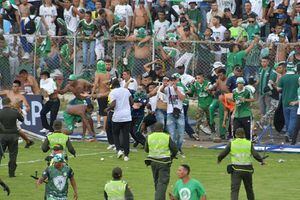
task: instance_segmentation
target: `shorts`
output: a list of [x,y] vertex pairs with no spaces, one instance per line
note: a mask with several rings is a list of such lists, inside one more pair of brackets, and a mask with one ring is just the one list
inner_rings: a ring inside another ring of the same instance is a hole
[[71,115],[65,111],[63,114],[64,122],[67,130],[73,132],[73,131],[75,128],[75,123],[81,121],[81,117],[76,115]]
[[102,116],[107,116],[107,112],[104,110],[107,108],[108,104],[108,97],[102,97],[97,99],[99,110],[99,115]]

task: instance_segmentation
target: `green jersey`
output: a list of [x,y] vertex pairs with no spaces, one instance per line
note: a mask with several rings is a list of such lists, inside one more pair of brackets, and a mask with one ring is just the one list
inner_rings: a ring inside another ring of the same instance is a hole
[[244,28],[243,28],[239,26],[237,27],[232,27],[228,29],[231,31],[231,37],[233,37],[235,39],[243,37],[247,37],[247,33]]
[[270,79],[270,74],[271,72],[270,67],[266,67],[268,68],[260,68],[259,73],[259,94],[261,95],[265,95],[264,90],[264,89],[268,84],[268,79]]
[[68,165],[64,164],[64,166],[60,169],[55,168],[54,165],[48,167],[43,173],[43,178],[47,178],[48,179],[48,183],[46,185],[46,199],[49,200],[67,200],[68,188],[68,179],[72,178],[74,176],[74,172],[73,171]]
[[279,81],[278,84],[278,88],[281,88],[282,90],[282,101],[283,107],[288,107],[290,106],[289,103],[297,100],[297,98],[298,82],[299,75],[297,74],[287,74],[283,76],[282,76]]
[[195,27],[198,28],[198,25],[201,21],[201,14],[199,9],[195,8],[196,9],[188,9],[187,14],[189,17],[189,19],[191,19]]
[[233,72],[233,69],[235,65],[241,65],[239,66],[243,67],[243,60],[246,55],[247,55],[246,51],[242,50],[244,51],[234,52],[229,52],[227,55],[227,66],[226,75],[231,74],[229,73]]
[[81,28],[83,33],[85,37],[89,37],[90,36],[97,30],[97,26],[95,25],[94,20],[90,20],[92,21],[89,23],[84,19],[80,21],[78,27],[79,28]]
[[207,89],[211,83],[209,81],[205,80],[202,84],[198,82],[196,82],[192,85],[191,89],[192,93],[197,95],[198,99],[198,106],[199,108],[203,108],[205,109],[209,107],[212,102],[213,98],[211,94],[207,91]]
[[[182,88],[183,88],[183,92],[186,94],[186,93],[188,90],[189,89],[185,86],[184,86],[182,82],[179,82],[175,85]],[[187,94],[186,96],[185,94],[185,99],[183,101],[183,105],[189,105],[189,98]]]
[[250,106],[250,102],[241,101],[241,98],[248,99],[253,98],[253,94],[249,90],[244,87],[242,91],[239,91],[238,88],[235,88],[233,91],[233,98],[235,102],[235,118],[241,118],[248,117],[252,116],[252,114]]
[[173,192],[174,197],[179,200],[198,200],[203,196],[205,195],[205,190],[201,183],[195,179],[190,179],[187,183],[183,183],[182,179],[181,179],[176,182]]

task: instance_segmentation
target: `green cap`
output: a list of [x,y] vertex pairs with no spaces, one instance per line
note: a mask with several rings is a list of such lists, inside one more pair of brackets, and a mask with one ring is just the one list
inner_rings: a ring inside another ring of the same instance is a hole
[[60,162],[64,162],[64,158],[63,154],[56,154],[55,156],[54,154],[53,161],[53,162],[57,162],[55,163]]
[[73,81],[77,80],[77,76],[75,74],[71,74],[68,79],[68,80]]
[[245,84],[244,78],[242,77],[238,77],[236,81],[236,84]]
[[146,36],[146,32],[145,28],[142,28],[142,27],[138,29],[137,33],[137,37],[140,38],[145,38]]
[[11,2],[10,4],[9,0],[6,0],[3,5],[3,7],[5,10],[9,10],[11,6]]
[[182,76],[178,73],[175,73],[171,76],[174,78],[178,79]]
[[97,63],[97,73],[101,73],[105,74],[107,72],[106,69],[106,65],[104,61],[103,60],[99,60]]
[[274,65],[274,66],[275,71],[279,66],[283,65],[287,62],[283,61],[279,61],[281,62],[276,62]]

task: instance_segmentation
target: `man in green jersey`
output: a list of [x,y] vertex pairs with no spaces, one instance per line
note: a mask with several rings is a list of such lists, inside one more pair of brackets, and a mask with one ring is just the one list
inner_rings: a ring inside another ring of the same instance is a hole
[[233,120],[234,126],[234,138],[235,136],[235,130],[238,128],[243,128],[245,131],[246,135],[246,139],[251,140],[251,123],[252,113],[250,105],[250,103],[255,101],[255,99],[251,91],[245,88],[245,82],[243,78],[242,77],[238,77],[236,81],[237,85],[237,88],[233,90],[233,98],[235,103],[234,118],[234,122]]
[[112,174],[113,180],[112,180],[107,183],[106,184],[104,188],[104,199],[107,200],[133,200],[134,198],[132,193],[127,183],[123,180],[122,179],[122,169],[118,167],[117,167],[112,170]]
[[[91,11],[87,11],[86,13],[85,11],[85,18],[79,22],[78,27],[78,32],[81,32],[84,38],[82,43],[83,53],[83,66],[86,67],[91,67],[95,65],[95,43],[96,45],[95,39],[95,35],[97,31],[97,27],[93,19],[92,21],[91,15],[92,15]],[[88,59],[89,57],[89,61]]]
[[290,103],[297,100],[297,96],[298,82],[299,75],[297,73],[296,75],[297,68],[292,62],[288,62],[287,65],[286,69],[287,71],[285,75],[280,78],[282,79],[279,80],[277,88],[280,93],[281,91],[282,97],[282,103],[285,122],[286,127],[287,131],[285,136],[286,142],[290,142],[290,139],[293,137],[294,129],[295,131],[297,112],[297,106],[295,105],[291,105]]
[[48,200],[67,200],[68,198],[68,181],[69,179],[74,192],[74,200],[78,200],[77,187],[76,182],[74,177],[74,173],[72,169],[64,162],[64,156],[61,154],[56,154],[53,159],[54,163],[54,164],[46,168],[47,169],[43,172],[42,177],[37,180],[37,184],[38,186],[42,184],[44,182],[46,182],[45,199]]
[[206,200],[206,193],[204,188],[201,183],[197,180],[192,178],[191,179],[189,175],[190,173],[190,168],[187,164],[183,164],[181,165],[180,165],[177,171],[177,175],[179,179],[176,183],[173,190],[173,194],[170,193],[170,200]]
[[198,113],[196,129],[198,130],[198,135],[200,129],[204,131],[207,134],[211,134],[211,130],[214,128],[210,125],[210,131],[208,127],[211,123],[209,121],[209,107],[212,102],[213,98],[209,90],[211,83],[207,80],[205,80],[204,75],[203,73],[198,73],[196,76],[196,82],[192,85],[191,89],[191,93],[194,94],[198,97]]
[[231,174],[231,200],[239,200],[239,192],[241,181],[243,181],[247,195],[247,200],[254,200],[254,194],[252,184],[252,175],[254,171],[252,164],[251,157],[252,156],[259,162],[263,165],[264,163],[263,159],[255,150],[251,141],[245,139],[245,130],[239,127],[236,131],[236,139],[232,140],[226,147],[218,156],[218,165],[229,153],[231,156],[231,165],[228,165],[227,172]]

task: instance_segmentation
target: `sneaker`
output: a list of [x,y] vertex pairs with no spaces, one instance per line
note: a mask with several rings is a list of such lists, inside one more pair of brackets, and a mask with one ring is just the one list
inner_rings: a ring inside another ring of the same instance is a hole
[[24,148],[28,148],[33,145],[34,145],[34,141],[31,140],[30,139],[28,144],[27,142]]
[[115,148],[115,145],[109,145],[107,148],[107,150],[110,150]]
[[43,129],[39,131],[42,133],[48,133],[50,131],[46,129],[44,127]]
[[178,156],[179,154],[182,158],[186,158],[186,157],[182,150],[179,150],[178,152]]
[[200,125],[200,129],[207,135],[211,135],[211,131],[209,127],[207,126]]
[[102,131],[100,132],[95,136],[107,136],[107,133],[104,131]]
[[129,157],[127,156],[125,156],[124,159],[124,161],[127,161],[125,162],[129,161]]
[[97,123],[97,127],[95,128],[100,129],[102,127],[104,127],[99,123]]
[[30,58],[30,54],[27,52],[25,52],[22,58],[23,59],[29,59]]
[[195,133],[190,136],[194,139],[194,140],[199,141],[200,139],[198,135],[198,134]]
[[123,151],[119,150],[117,154],[117,158],[121,158],[124,154]]

